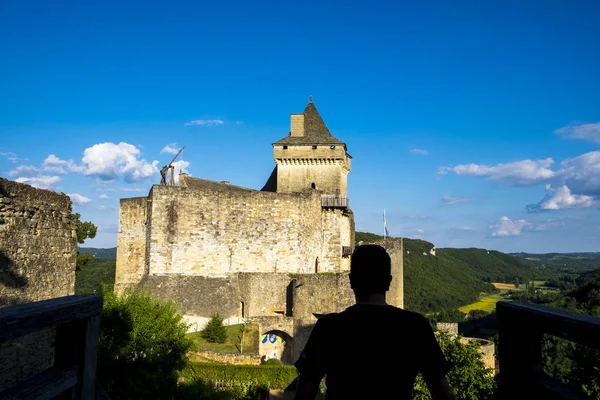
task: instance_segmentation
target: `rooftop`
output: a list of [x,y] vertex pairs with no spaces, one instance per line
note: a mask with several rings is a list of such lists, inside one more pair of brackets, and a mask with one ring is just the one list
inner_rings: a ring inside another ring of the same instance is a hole
[[341,145],[346,146],[345,143],[339,140],[332,135],[322,119],[313,102],[311,95],[309,102],[303,112],[304,118],[304,136],[291,136],[291,131],[287,136],[276,142],[272,145]]

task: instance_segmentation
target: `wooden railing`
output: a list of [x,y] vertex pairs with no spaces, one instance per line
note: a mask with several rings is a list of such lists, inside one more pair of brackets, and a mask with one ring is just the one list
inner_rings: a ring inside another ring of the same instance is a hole
[[349,208],[349,198],[346,196],[322,194],[322,207],[335,208]]
[[551,378],[543,373],[541,361],[541,349],[543,334],[548,334],[600,350],[600,318],[529,303],[511,302],[498,302],[497,307],[497,317],[499,329],[499,390],[500,399],[575,399],[582,398],[565,385]]
[[95,399],[96,366],[100,316],[102,305],[102,298],[97,296],[68,296],[59,298],[14,306],[0,309],[0,343],[19,338],[28,334],[56,327],[54,365],[48,369],[25,380],[12,387],[0,391],[0,398],[4,400],[13,399],[51,399],[56,397],[72,399]]

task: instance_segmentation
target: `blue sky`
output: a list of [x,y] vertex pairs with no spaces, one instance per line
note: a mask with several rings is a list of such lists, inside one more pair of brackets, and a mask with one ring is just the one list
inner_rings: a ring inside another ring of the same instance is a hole
[[85,246],[110,247],[116,244],[119,198],[146,195],[152,183],[159,183],[158,169],[172,158],[166,145],[185,146],[182,161],[191,175],[260,189],[274,166],[271,143],[289,133],[289,114],[303,111],[310,94],[333,135],[346,142],[354,161],[348,188],[357,229],[381,233],[384,207],[390,235],[428,239],[440,247],[482,247],[507,251],[600,251],[600,1],[312,2],[146,2],[0,1],[0,88],[0,176],[70,194],[83,218],[99,225],[98,237]]

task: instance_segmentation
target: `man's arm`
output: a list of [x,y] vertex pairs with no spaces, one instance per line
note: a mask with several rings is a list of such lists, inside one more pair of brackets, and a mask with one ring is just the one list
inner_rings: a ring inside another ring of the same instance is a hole
[[427,386],[434,400],[455,400],[455,396],[453,391],[445,377],[441,378],[443,379],[433,382],[426,381]]
[[314,400],[317,394],[319,389],[320,379],[316,379],[302,374],[299,375],[297,387],[295,396],[293,400]]

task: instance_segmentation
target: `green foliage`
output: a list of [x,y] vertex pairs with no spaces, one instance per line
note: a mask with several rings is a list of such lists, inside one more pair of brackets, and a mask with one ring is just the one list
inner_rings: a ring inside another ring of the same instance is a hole
[[94,224],[89,221],[81,222],[79,213],[75,213],[73,216],[77,223],[76,232],[77,242],[80,244],[84,243],[85,240],[89,238],[92,239],[96,237],[97,228]]
[[92,258],[92,259],[86,268],[76,272],[75,285],[75,294],[101,294],[103,286],[106,286],[106,290],[112,292],[115,280],[116,262],[114,259],[102,259]]
[[205,327],[202,332],[202,337],[209,342],[214,343],[225,343],[227,336],[227,331],[223,323],[223,318],[218,314],[213,314],[213,315]]
[[267,387],[273,389],[285,389],[293,380],[297,378],[297,369],[293,366],[246,365],[227,365],[203,363],[192,363],[190,362],[180,375],[183,382],[191,383],[200,380],[204,382],[222,382],[226,383],[231,382],[240,382],[244,383],[249,387]]
[[441,309],[438,313],[434,314],[433,320],[436,322],[449,323],[457,323],[461,322],[465,320],[465,313],[462,312],[456,309]]
[[131,291],[118,298],[111,292],[104,292],[104,306],[102,310],[98,356],[98,367],[97,380],[111,399],[167,399],[172,397],[176,390],[178,374],[186,365],[187,359],[186,354],[192,343],[185,336],[188,327],[183,321],[174,303],[159,301],[142,292]]
[[535,266],[540,266],[557,270],[561,270],[565,268],[578,270],[595,269],[600,268],[600,252],[584,252],[582,253],[550,253],[542,254],[520,253],[511,253],[510,255],[518,258],[528,264]]
[[[437,332],[438,338],[441,348],[451,368],[447,376],[448,381],[454,392],[457,400],[482,400],[491,398],[496,388],[496,382],[491,369],[486,369],[481,357],[478,344],[473,342],[465,344],[460,342],[460,335],[453,339],[450,335],[445,332]],[[413,394],[413,398],[417,400],[428,400],[432,398],[421,375],[419,375],[415,383]]]
[[475,309],[469,311],[468,316],[469,319],[478,319],[487,317],[489,314],[489,313],[483,310]]
[[[94,224],[89,221],[81,222],[79,212],[72,215],[76,222],[76,232],[77,242],[80,244],[84,243],[85,240],[89,238],[93,238],[96,236],[97,228]],[[91,263],[93,257],[88,254],[82,254],[78,252],[77,254],[76,267],[76,271],[81,271]]]

